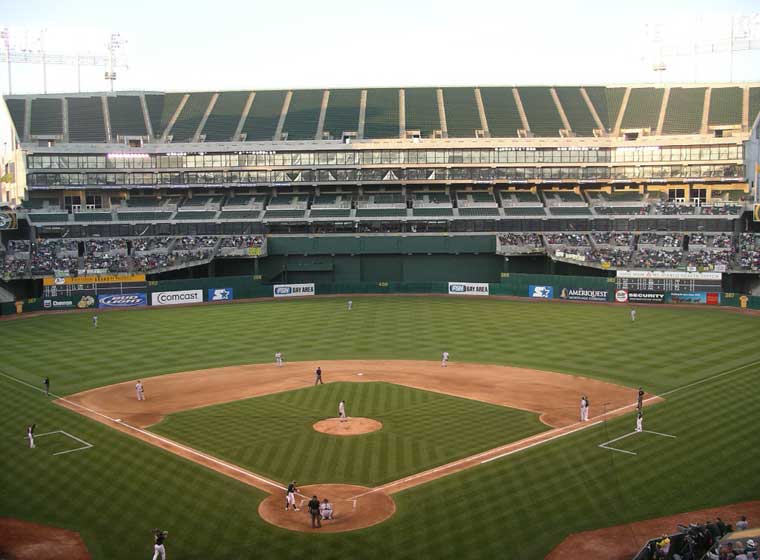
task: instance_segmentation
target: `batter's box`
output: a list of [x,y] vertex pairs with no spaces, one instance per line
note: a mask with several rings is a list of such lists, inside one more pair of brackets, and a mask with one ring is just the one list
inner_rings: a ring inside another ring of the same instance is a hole
[[93,447],[93,445],[63,430],[58,430],[34,435],[35,440],[45,437],[47,439],[41,447],[48,451],[52,451],[51,455],[62,455],[78,451],[82,451]]
[[[674,439],[678,436],[649,430],[643,430],[639,432],[634,431],[623,435],[601,444],[598,446],[601,448],[630,455],[638,455],[639,452],[628,449],[622,449],[618,446],[624,445],[621,442],[633,436],[638,436],[634,439],[637,440],[634,445],[630,446],[634,449],[640,449],[647,445],[640,438],[648,434],[661,438],[670,438]],[[618,447],[613,447],[612,444],[614,444]]]

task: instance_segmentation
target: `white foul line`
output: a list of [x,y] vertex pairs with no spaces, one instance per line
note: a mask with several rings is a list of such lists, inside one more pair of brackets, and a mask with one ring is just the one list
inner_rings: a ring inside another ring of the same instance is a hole
[[755,361],[714,375],[676,388],[668,391],[662,394],[663,397],[670,394],[710,381],[749,367],[760,364],[760,360]]
[[646,430],[642,430],[642,432],[633,431],[608,441],[598,445],[598,447],[610,450],[628,454],[633,455],[637,455],[637,453],[631,451],[610,447],[609,448],[609,444],[616,442],[638,433],[648,433],[653,434],[659,436],[671,438],[677,438],[677,436],[671,434],[667,434],[654,431]]
[[[285,491],[285,487],[274,482],[231,464],[216,458],[153,433],[131,425],[121,420],[117,420],[105,414],[50,392],[49,395],[58,399],[70,405],[87,411],[95,415],[106,419],[110,421],[126,427],[143,435],[161,442],[169,446],[173,446],[182,450],[190,454],[204,459],[228,469],[259,481]],[[44,393],[44,390],[0,371],[0,375],[36,390]]]

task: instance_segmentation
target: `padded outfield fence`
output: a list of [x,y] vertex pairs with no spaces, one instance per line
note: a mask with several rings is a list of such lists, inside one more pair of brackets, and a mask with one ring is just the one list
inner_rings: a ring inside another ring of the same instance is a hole
[[600,277],[504,273],[499,283],[455,282],[394,282],[390,281],[266,284],[251,276],[233,276],[196,279],[166,280],[143,283],[131,288],[125,283],[116,288],[101,287],[98,292],[73,291],[65,294],[0,304],[0,315],[13,315],[21,313],[73,309],[118,308],[241,300],[259,298],[351,294],[438,294],[492,296],[509,296],[532,299],[630,304],[690,304],[760,310],[760,297],[728,292],[687,292],[617,290],[614,277]]

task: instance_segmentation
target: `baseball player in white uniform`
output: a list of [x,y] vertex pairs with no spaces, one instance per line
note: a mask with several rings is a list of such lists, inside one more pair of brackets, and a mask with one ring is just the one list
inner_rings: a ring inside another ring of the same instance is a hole
[[642,432],[643,430],[643,414],[640,410],[637,415],[636,422],[636,426],[635,431],[638,432]]
[[344,422],[348,419],[346,418],[345,401],[341,400],[338,407],[338,415],[340,419],[341,422]]
[[92,318],[93,328],[97,329],[98,325],[98,317],[97,315],[93,315]]
[[34,432],[36,425],[37,424],[33,424],[27,427],[27,436],[29,443],[29,448],[35,448],[34,436]]
[[296,482],[294,479],[288,486],[286,492],[286,503],[285,510],[287,511],[292,504],[294,511],[300,511],[296,506],[295,499],[295,495],[298,490],[296,486]]
[[277,366],[280,367],[283,365],[282,353],[278,351],[278,352],[275,353],[275,361]]
[[581,421],[584,422],[588,421],[589,405],[588,399],[585,395],[581,397],[580,410]]
[[154,554],[152,560],[158,560],[160,555],[161,560],[166,560],[165,546],[164,542],[168,535],[168,531],[162,531],[158,529],[154,529]]
[[635,309],[631,309],[630,313],[631,321],[634,322],[635,322],[636,318],[636,311]]
[[441,367],[447,367],[447,363],[449,359],[449,354],[447,351],[443,351],[445,352],[442,352],[442,358]]
[[352,300],[348,300],[347,303],[347,310],[350,311],[351,311],[352,307]]
[[143,385],[140,379],[138,381],[135,386],[136,394],[138,402],[139,401],[143,401],[145,400],[144,389]]

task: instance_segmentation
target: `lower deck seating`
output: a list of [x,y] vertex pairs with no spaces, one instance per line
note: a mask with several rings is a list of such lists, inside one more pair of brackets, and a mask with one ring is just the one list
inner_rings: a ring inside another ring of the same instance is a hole
[[438,216],[453,216],[453,209],[449,208],[414,208],[413,211],[413,216],[417,217]]
[[364,208],[362,209],[358,209],[356,215],[358,217],[405,217],[408,211],[404,208]]
[[487,207],[483,208],[472,207],[468,208],[459,208],[459,216],[476,217],[483,216],[487,217],[492,216],[499,216],[498,208],[493,208]]
[[350,218],[351,209],[312,209],[310,213],[310,217],[315,218]]

